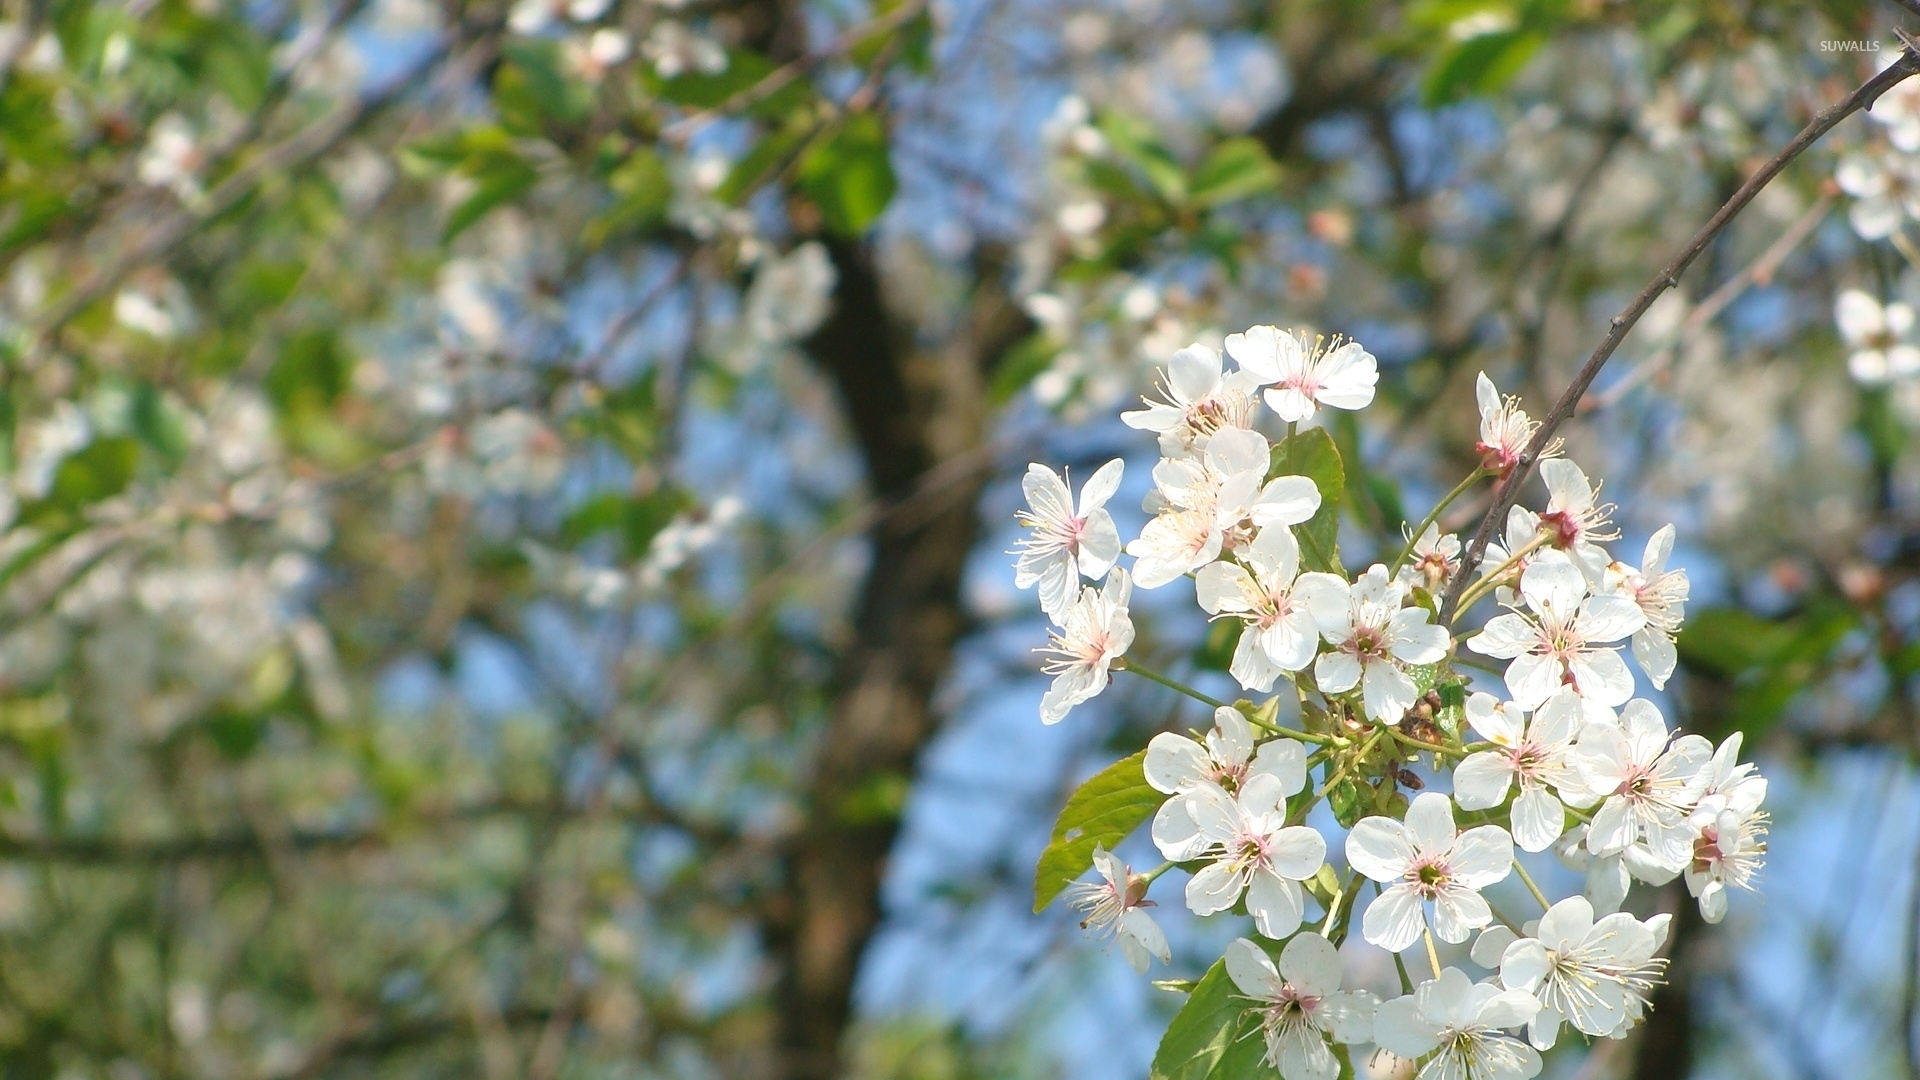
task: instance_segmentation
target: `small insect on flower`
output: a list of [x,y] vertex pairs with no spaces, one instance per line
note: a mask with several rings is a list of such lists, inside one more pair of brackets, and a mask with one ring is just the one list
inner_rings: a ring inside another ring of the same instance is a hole
[[1131,869],[1101,845],[1096,845],[1092,858],[1092,865],[1102,878],[1094,882],[1076,882],[1068,887],[1067,895],[1070,905],[1086,913],[1080,926],[1098,937],[1113,937],[1117,939],[1128,962],[1138,972],[1146,972],[1153,957],[1164,963],[1170,962],[1170,949],[1163,931],[1144,909],[1155,906],[1155,902],[1145,898],[1149,882],[1145,876],[1131,873]]
[[1311,420],[1321,405],[1348,410],[1360,410],[1372,402],[1379,374],[1375,357],[1356,342],[1336,337],[1330,341],[1318,336],[1309,344],[1303,334],[1284,332],[1272,326],[1254,326],[1244,333],[1227,336],[1225,350],[1245,370],[1269,386],[1264,401],[1284,420],[1291,423]]
[[1041,702],[1041,715],[1045,724],[1057,723],[1069,710],[1099,694],[1110,681],[1110,667],[1131,645],[1135,634],[1128,610],[1132,586],[1125,569],[1114,568],[1101,589],[1083,588],[1077,601],[1063,615],[1060,631],[1051,635],[1049,646],[1039,651],[1047,657],[1041,670],[1056,677]]
[[1030,464],[1022,485],[1031,509],[1015,514],[1019,524],[1033,532],[1016,544],[1015,585],[1022,590],[1038,584],[1042,610],[1056,623],[1077,597],[1081,577],[1097,580],[1105,576],[1122,551],[1114,521],[1105,506],[1122,480],[1124,463],[1117,458],[1100,467],[1081,489],[1077,510],[1065,480],[1044,465]]
[[1260,1028],[1266,1044],[1266,1061],[1277,1068],[1284,1080],[1331,1080],[1339,1074],[1339,1065],[1328,1045],[1328,1039],[1348,1045],[1373,1041],[1373,1018],[1379,1002],[1370,992],[1341,990],[1342,970],[1337,948],[1319,934],[1308,932],[1294,936],[1282,951],[1277,964],[1256,942],[1241,937],[1229,945],[1224,958],[1228,976],[1240,991],[1257,1003]]
[[1448,943],[1464,942],[1475,929],[1492,922],[1492,911],[1478,891],[1507,878],[1513,865],[1512,840],[1506,829],[1491,824],[1458,833],[1449,800],[1443,793],[1423,792],[1411,801],[1404,822],[1381,816],[1363,818],[1347,836],[1346,852],[1350,866],[1386,887],[1368,906],[1362,923],[1365,940],[1393,952],[1401,952],[1419,941],[1427,920],[1425,902],[1433,903],[1432,925],[1435,934]]

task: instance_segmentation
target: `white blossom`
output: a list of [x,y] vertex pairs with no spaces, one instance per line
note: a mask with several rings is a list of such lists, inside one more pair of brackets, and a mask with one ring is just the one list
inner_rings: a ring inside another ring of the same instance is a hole
[[1244,689],[1267,692],[1280,674],[1299,671],[1312,663],[1321,637],[1312,609],[1316,598],[1335,598],[1346,591],[1346,583],[1337,576],[1320,572],[1299,573],[1299,548],[1289,529],[1281,525],[1262,529],[1240,557],[1240,565],[1222,560],[1206,564],[1196,575],[1196,596],[1201,607],[1215,617],[1235,617],[1245,623],[1228,670]]
[[1260,386],[1258,378],[1244,370],[1224,373],[1220,352],[1197,343],[1173,353],[1160,377],[1158,387],[1163,401],[1143,399],[1146,409],[1121,413],[1121,420],[1130,427],[1157,432],[1162,455],[1169,457],[1186,457],[1202,452],[1213,433],[1223,428],[1250,429]]
[[1463,971],[1449,967],[1434,979],[1422,983],[1414,993],[1382,1003],[1375,1014],[1375,1043],[1393,1054],[1410,1059],[1435,1054],[1417,1074],[1419,1080],[1527,1080],[1539,1074],[1543,1062],[1536,1050],[1503,1030],[1529,1023],[1540,1005],[1526,990],[1504,989],[1491,982],[1473,983]]
[[[1888,139],[1895,149],[1908,154],[1920,152],[1920,87],[1909,81],[1901,81],[1889,87],[1867,110],[1868,118],[1886,127]],[[1900,54],[1895,50],[1889,57],[1896,57]]]
[[1098,936],[1116,937],[1128,962],[1138,972],[1146,972],[1153,957],[1165,964],[1171,961],[1170,949],[1163,931],[1144,909],[1156,905],[1144,897],[1148,882],[1143,876],[1132,874],[1130,868],[1102,846],[1096,844],[1091,863],[1102,879],[1096,882],[1076,882],[1067,889],[1068,903],[1086,913],[1080,926]]
[[1356,342],[1335,337],[1331,342],[1317,337],[1309,344],[1302,335],[1281,331],[1272,326],[1254,326],[1244,333],[1227,336],[1225,350],[1240,366],[1271,387],[1264,393],[1268,406],[1289,423],[1311,420],[1320,405],[1358,411],[1372,402],[1378,377],[1376,359]]
[[1033,531],[1016,545],[1015,585],[1022,589],[1038,585],[1042,610],[1057,622],[1076,597],[1082,577],[1097,580],[1105,576],[1121,553],[1118,531],[1105,505],[1120,484],[1125,464],[1117,458],[1101,467],[1082,487],[1077,508],[1067,483],[1049,468],[1038,463],[1030,464],[1022,483],[1030,509],[1015,514],[1019,524]]
[[[1476,396],[1480,417],[1480,437],[1474,448],[1481,458],[1482,467],[1504,477],[1512,472],[1539,426],[1539,422],[1531,420],[1516,396],[1502,397],[1486,374],[1482,371],[1476,379]],[[1561,441],[1555,438],[1539,454],[1543,460],[1559,453]]]
[[1630,599],[1638,606],[1646,623],[1631,636],[1631,652],[1656,689],[1663,688],[1675,669],[1677,657],[1673,639],[1679,628],[1690,591],[1690,583],[1685,569],[1666,569],[1675,537],[1674,528],[1670,523],[1654,533],[1647,543],[1640,566],[1636,568],[1617,561],[1610,565],[1607,576],[1607,591]]
[[1911,306],[1903,302],[1883,303],[1860,289],[1848,289],[1840,293],[1835,302],[1835,320],[1849,350],[1847,363],[1849,372],[1857,381],[1869,386],[1880,385],[1920,373],[1920,348],[1914,342],[1915,312]]
[[1482,632],[1465,643],[1477,653],[1511,661],[1504,675],[1510,695],[1525,708],[1537,708],[1564,685],[1609,708],[1624,703],[1633,693],[1633,678],[1611,643],[1630,637],[1645,625],[1645,616],[1632,600],[1616,595],[1590,595],[1586,577],[1564,552],[1541,551],[1521,577],[1521,594],[1529,614],[1510,612],[1489,620]]
[[1537,528],[1546,535],[1551,546],[1570,555],[1588,576],[1597,579],[1610,560],[1598,543],[1618,539],[1619,533],[1611,524],[1612,504],[1597,503],[1598,492],[1577,464],[1563,457],[1542,462],[1538,469],[1549,494],[1548,506],[1537,517]]
[[1483,825],[1459,834],[1456,829],[1450,800],[1439,792],[1424,792],[1412,799],[1403,821],[1378,816],[1364,818],[1355,825],[1345,842],[1348,862],[1356,870],[1386,887],[1367,907],[1362,924],[1365,940],[1396,953],[1417,943],[1428,920],[1424,903],[1433,902],[1432,929],[1440,939],[1452,943],[1465,942],[1471,931],[1492,921],[1491,910],[1478,891],[1508,877],[1513,864],[1512,839],[1506,830],[1496,825]]
[[1585,701],[1567,690],[1554,694],[1529,720],[1519,703],[1500,702],[1487,693],[1475,693],[1467,699],[1465,711],[1471,728],[1498,748],[1469,754],[1454,770],[1454,799],[1463,810],[1485,810],[1501,805],[1512,787],[1520,788],[1511,809],[1512,835],[1523,851],[1538,852],[1552,845],[1565,829],[1565,815],[1561,800],[1552,792],[1573,774],[1573,747],[1589,711]]
[[1459,570],[1462,545],[1458,537],[1451,533],[1441,534],[1436,523],[1430,523],[1411,546],[1411,556],[1395,579],[1410,587],[1417,586],[1437,596]]
[[1584,897],[1574,896],[1558,901],[1543,915],[1532,937],[1517,940],[1505,948],[1500,964],[1501,983],[1509,988],[1528,991],[1538,999],[1541,1008],[1529,1024],[1529,1040],[1541,1051],[1552,1047],[1564,1022],[1587,1035],[1601,1037],[1618,1033],[1644,1013],[1647,997],[1663,972],[1666,962],[1653,956],[1666,934],[1667,915],[1658,915],[1645,923],[1622,911],[1596,919],[1594,908]]
[[1256,746],[1254,728],[1232,705],[1215,709],[1213,729],[1201,740],[1165,731],[1151,739],[1144,762],[1145,779],[1153,789],[1176,797],[1164,802],[1155,816],[1152,832],[1156,844],[1167,857],[1180,862],[1194,857],[1208,844],[1181,796],[1203,785],[1213,784],[1232,794],[1242,790],[1254,776],[1268,775],[1278,784],[1280,798],[1290,798],[1306,785],[1305,753],[1300,743],[1291,739],[1274,739]]
[[1192,912],[1204,916],[1231,909],[1245,894],[1246,908],[1261,935],[1279,940],[1296,930],[1303,918],[1303,894],[1299,882],[1312,877],[1325,860],[1325,840],[1310,826],[1287,826],[1282,782],[1269,774],[1251,776],[1235,795],[1214,784],[1201,784],[1184,793],[1183,802],[1206,843],[1195,857],[1209,861],[1189,881],[1184,895]]
[[1707,778],[1702,771],[1712,754],[1711,744],[1696,734],[1673,739],[1659,710],[1642,698],[1626,703],[1619,725],[1595,724],[1584,728],[1575,750],[1577,785],[1570,782],[1562,792],[1604,800],[1594,814],[1586,837],[1587,850],[1596,855],[1623,853],[1638,842],[1656,865],[1677,873],[1691,860],[1693,835],[1685,820],[1699,798]]
[[1320,506],[1321,497],[1315,484],[1305,476],[1282,476],[1265,481],[1270,456],[1267,440],[1256,432],[1223,428],[1210,438],[1204,454],[1196,458],[1165,458],[1154,467],[1155,491],[1148,496],[1148,509],[1156,515],[1125,549],[1135,557],[1134,577],[1141,588],[1156,588],[1215,561],[1224,549],[1252,540],[1251,529],[1294,525],[1309,520]]
[[1722,744],[1703,771],[1703,792],[1687,823],[1696,834],[1691,859],[1684,873],[1689,893],[1697,898],[1703,918],[1710,923],[1721,922],[1727,910],[1727,887],[1750,890],[1764,859],[1769,817],[1760,807],[1768,788],[1765,778],[1755,775],[1752,763],[1737,763],[1743,736],[1737,731]]
[[1041,652],[1048,656],[1042,670],[1056,678],[1041,701],[1041,717],[1048,725],[1060,721],[1071,708],[1099,694],[1109,682],[1111,663],[1123,656],[1132,643],[1134,631],[1128,610],[1132,586],[1125,569],[1114,568],[1101,588],[1082,587],[1079,599],[1069,606],[1060,621],[1061,630],[1050,635],[1050,645]]
[[1920,207],[1920,163],[1908,155],[1898,154],[1877,157],[1856,153],[1842,158],[1835,172],[1835,180],[1842,190],[1856,201],[1849,207],[1849,222],[1860,237],[1869,241],[1883,239],[1899,230],[1907,217],[1915,216]]
[[1240,992],[1258,1003],[1258,1016],[1267,1051],[1265,1060],[1277,1068],[1283,1080],[1334,1080],[1340,1069],[1327,1040],[1349,1044],[1370,1042],[1373,1038],[1373,1017],[1379,1001],[1367,991],[1342,991],[1342,970],[1337,948],[1320,934],[1308,932],[1295,935],[1282,950],[1277,965],[1264,949],[1250,939],[1238,938],[1228,946],[1224,959],[1227,973]]
[[1402,667],[1434,663],[1446,656],[1451,640],[1445,628],[1429,624],[1429,612],[1420,607],[1403,607],[1406,587],[1388,579],[1384,566],[1375,564],[1349,588],[1316,590],[1311,602],[1323,636],[1334,648],[1319,657],[1314,670],[1316,684],[1324,693],[1341,694],[1361,685],[1365,714],[1381,723],[1396,723],[1417,700],[1417,687]]

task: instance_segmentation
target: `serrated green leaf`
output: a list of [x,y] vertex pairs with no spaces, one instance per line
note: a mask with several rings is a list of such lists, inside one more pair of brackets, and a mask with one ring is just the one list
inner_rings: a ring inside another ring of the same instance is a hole
[[1282,172],[1262,144],[1252,138],[1240,137],[1224,141],[1213,148],[1196,169],[1189,183],[1190,201],[1196,207],[1211,207],[1271,191],[1278,185]]
[[1284,439],[1272,448],[1269,476],[1302,475],[1312,479],[1321,494],[1321,507],[1308,522],[1292,527],[1301,548],[1303,565],[1306,570],[1343,573],[1337,548],[1340,512],[1345,486],[1344,467],[1338,450],[1325,429],[1312,428]]
[[1248,1002],[1226,974],[1223,960],[1215,962],[1197,983],[1165,1032],[1152,1062],[1149,1080],[1248,1080],[1272,1072],[1260,1064],[1265,1049],[1248,1020]]
[[831,138],[811,148],[801,161],[797,179],[800,187],[816,204],[828,229],[842,236],[855,237],[865,232],[890,203],[896,188],[885,126],[878,114],[858,112]]
[[1043,910],[1058,894],[1092,865],[1092,852],[1097,845],[1111,850],[1157,810],[1167,797],[1149,786],[1144,778],[1144,749],[1115,763],[1086,781],[1068,800],[1056,820],[1049,843],[1035,867],[1034,911]]

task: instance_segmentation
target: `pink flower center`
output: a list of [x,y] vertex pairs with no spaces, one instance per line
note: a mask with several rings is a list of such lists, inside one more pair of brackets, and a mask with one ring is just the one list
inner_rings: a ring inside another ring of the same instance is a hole
[[1422,899],[1431,900],[1437,898],[1446,888],[1452,875],[1447,866],[1437,858],[1423,857],[1412,864],[1405,873],[1404,880]]
[[1540,527],[1552,535],[1551,543],[1554,547],[1564,550],[1571,548],[1579,541],[1583,533],[1583,527],[1577,516],[1566,511],[1554,511],[1540,516]]

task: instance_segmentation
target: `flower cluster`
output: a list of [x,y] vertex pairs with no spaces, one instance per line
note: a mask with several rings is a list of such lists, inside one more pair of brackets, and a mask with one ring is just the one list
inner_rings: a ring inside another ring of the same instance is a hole
[[[1849,220],[1856,234],[1866,241],[1889,241],[1911,264],[1920,254],[1907,228],[1920,213],[1920,86],[1905,80],[1881,96],[1866,114],[1883,137],[1843,157],[1835,169],[1834,182],[1850,199]],[[1846,348],[1848,372],[1864,387],[1891,387],[1895,403],[1908,418],[1920,417],[1920,342],[1913,304],[1902,300],[1885,301],[1862,289],[1844,289],[1836,299],[1834,318]]]
[[[1618,1036],[1640,1020],[1663,970],[1667,917],[1642,919],[1621,909],[1632,883],[1684,880],[1709,922],[1723,918],[1731,890],[1751,888],[1766,848],[1765,780],[1739,761],[1739,734],[1719,745],[1671,730],[1655,703],[1638,696],[1629,657],[1656,690],[1672,678],[1689,581],[1670,565],[1674,528],[1656,531],[1636,567],[1610,555],[1612,506],[1556,443],[1534,449],[1548,498],[1540,510],[1515,507],[1471,580],[1462,580],[1462,544],[1438,524],[1449,503],[1483,481],[1513,475],[1539,428],[1481,375],[1479,467],[1415,528],[1394,560],[1347,572],[1336,548],[1341,469],[1333,440],[1309,426],[1321,408],[1361,409],[1372,400],[1377,364],[1361,346],[1258,327],[1226,338],[1224,353],[1196,344],[1175,354],[1147,405],[1122,419],[1158,437],[1145,527],[1125,544],[1107,507],[1123,480],[1120,460],[1102,466],[1077,493],[1045,465],[1029,467],[1016,574],[1054,623],[1041,718],[1055,724],[1127,669],[1214,706],[1209,731],[1156,734],[1130,774],[1102,778],[1158,803],[1149,830],[1164,864],[1137,874],[1107,850],[1128,832],[1063,812],[1058,836],[1095,835],[1075,865],[1098,875],[1067,893],[1090,929],[1116,936],[1137,970],[1172,954],[1146,895],[1168,869],[1187,873],[1183,901],[1195,915],[1246,914],[1257,936],[1235,941],[1216,968],[1244,1004],[1238,1037],[1259,1035],[1284,1080],[1328,1080],[1358,1043],[1422,1062],[1421,1077],[1531,1078],[1566,1024],[1589,1037]],[[1155,589],[1191,577],[1198,606],[1237,635],[1227,672],[1250,695],[1289,682],[1299,726],[1283,725],[1281,698],[1220,704],[1133,659],[1132,590]],[[1353,926],[1367,942],[1396,953],[1423,948],[1432,976],[1393,1001],[1342,989],[1338,948]],[[1584,893],[1549,903],[1521,859],[1550,851],[1587,876]],[[1498,911],[1487,889],[1516,876],[1540,907],[1529,923]],[[1306,819],[1323,801],[1344,830],[1344,870],[1328,863],[1329,838]],[[1468,944],[1485,981],[1441,964],[1437,943]],[[1465,674],[1457,666],[1460,646],[1501,665]],[[1461,621],[1485,599],[1502,608],[1476,631]],[[1435,790],[1408,766],[1427,761],[1452,791]]]

